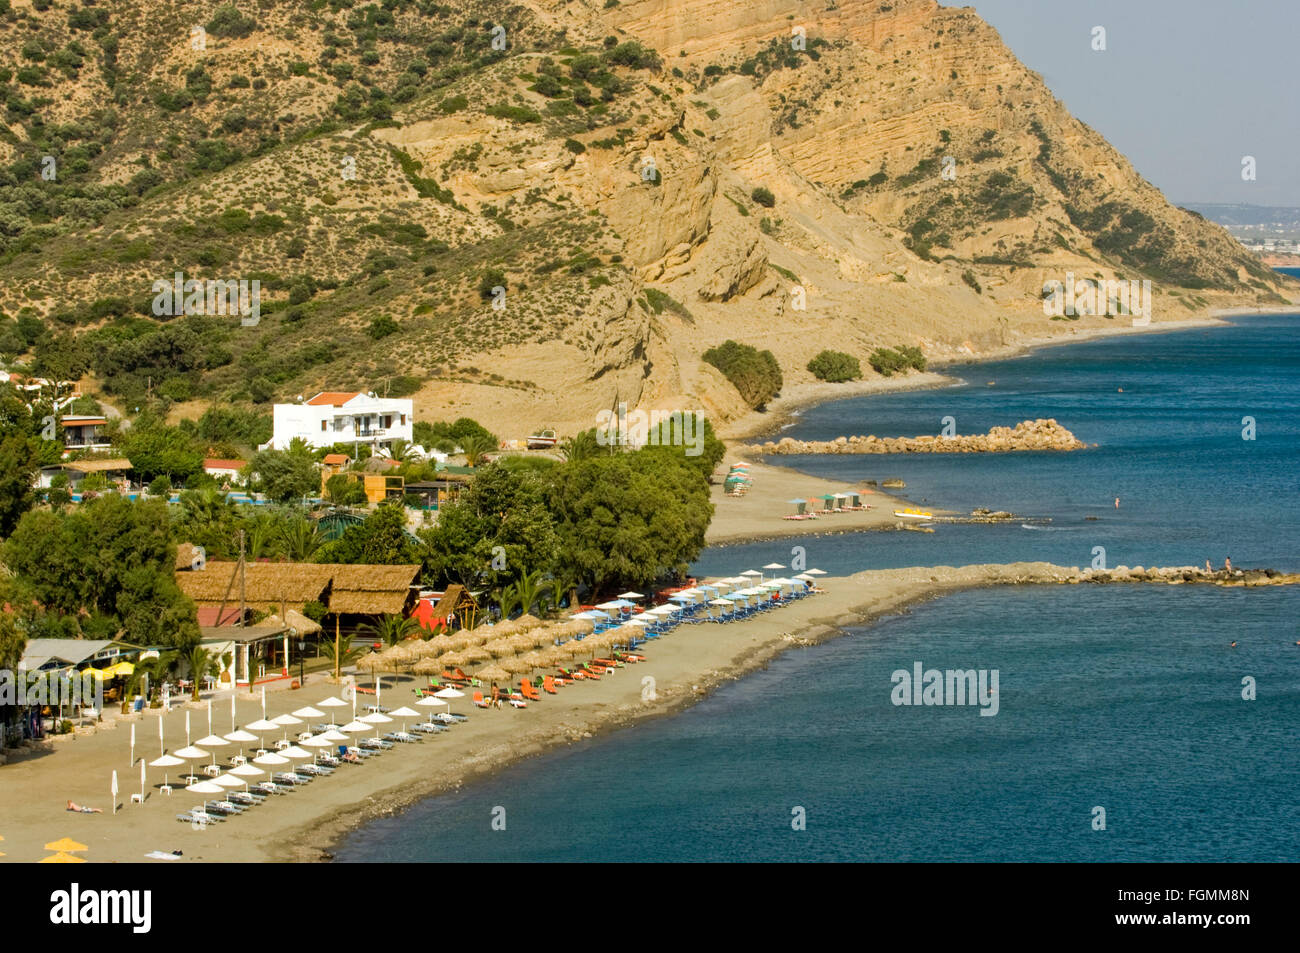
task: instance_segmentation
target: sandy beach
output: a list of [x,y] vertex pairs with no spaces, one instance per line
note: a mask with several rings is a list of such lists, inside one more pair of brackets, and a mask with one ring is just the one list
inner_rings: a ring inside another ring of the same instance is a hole
[[[706,535],[706,542],[711,545],[757,539],[899,528],[902,521],[893,516],[894,509],[913,505],[904,498],[861,483],[836,483],[788,468],[761,464],[751,450],[740,447],[731,449],[718,471],[723,474],[732,461],[743,460],[750,463],[751,486],[743,497],[728,496],[720,483],[711,487],[711,499],[716,508]],[[822,507],[820,496],[856,489],[869,510],[827,514],[812,520],[784,520],[796,508],[787,501],[800,497]],[[873,474],[868,479],[888,479],[888,456],[879,456],[862,462],[862,472]],[[928,508],[937,515],[948,515],[947,511]]]
[[[396,811],[424,797],[454,788],[510,762],[644,719],[672,713],[703,698],[716,686],[764,665],[778,653],[839,636],[914,603],[959,590],[983,586],[1061,584],[1079,581],[1079,570],[1040,562],[1001,565],[943,566],[870,571],[823,579],[824,592],[739,623],[683,625],[645,646],[647,658],[597,682],[577,683],[522,710],[478,710],[459,698],[453,710],[469,714],[469,720],[423,743],[400,745],[357,766],[344,764],[336,773],[228,820],[197,831],[174,817],[202,799],[179,788],[170,796],[159,793],[162,770],[150,768],[144,804],[129,804],[130,793],[138,791],[139,765],[129,761],[129,723],[19,754],[0,774],[1,831],[9,863],[39,860],[45,842],[67,835],[89,846],[85,858],[92,862],[144,862],[146,852],[182,850],[184,862],[314,861],[327,859],[331,845],[355,826]],[[316,702],[337,690],[319,676],[301,690],[269,691],[266,709],[270,717]],[[137,715],[137,756],[158,757],[157,713]],[[385,679],[383,702],[390,707],[413,703],[416,678]],[[168,750],[184,744],[184,706],[164,716]],[[229,732],[229,692],[213,696],[214,730]],[[261,702],[241,694],[237,716],[242,725],[261,717]],[[80,815],[64,811],[67,799],[104,809],[104,814]],[[115,769],[120,779],[119,812],[112,815],[108,780]],[[191,707],[196,737],[206,732],[206,703]],[[654,699],[644,700],[645,677],[653,678]]]

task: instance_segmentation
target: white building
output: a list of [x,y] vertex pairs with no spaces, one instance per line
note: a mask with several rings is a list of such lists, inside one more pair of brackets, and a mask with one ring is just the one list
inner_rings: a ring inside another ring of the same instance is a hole
[[390,447],[394,440],[413,441],[413,401],[409,399],[390,399],[360,392],[322,392],[309,399],[291,404],[275,404],[273,410],[273,436],[267,447],[285,451],[293,439],[300,438],[314,448],[328,447],[340,443],[369,446],[373,449]]

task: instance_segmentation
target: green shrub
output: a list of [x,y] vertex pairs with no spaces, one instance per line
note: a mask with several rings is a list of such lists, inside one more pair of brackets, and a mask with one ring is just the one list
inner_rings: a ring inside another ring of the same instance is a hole
[[772,208],[775,204],[775,197],[771,191],[765,187],[760,186],[753,189],[751,193],[751,197],[754,202],[767,208]]
[[969,270],[965,270],[962,275],[962,280],[978,294],[982,294],[982,289],[976,277],[973,272]]
[[372,319],[367,329],[368,336],[375,340],[380,340],[400,331],[400,327],[392,317],[387,315],[381,315]]
[[862,374],[859,359],[843,352],[823,350],[806,365],[809,371],[820,380],[831,382],[842,382],[860,378]]
[[767,350],[760,352],[752,346],[740,344],[731,339],[705,352],[702,359],[716,368],[736,387],[742,398],[751,408],[760,409],[780,391],[783,381],[779,365],[772,353]]
[[926,359],[918,347],[900,346],[896,349],[884,348],[876,348],[868,359],[871,366],[880,374],[887,377],[899,372],[904,372],[911,367],[923,372],[926,367]]
[[207,25],[207,31],[216,36],[240,38],[247,36],[257,29],[257,23],[255,19],[245,16],[232,4],[227,3],[220,6],[214,11],[212,18]]

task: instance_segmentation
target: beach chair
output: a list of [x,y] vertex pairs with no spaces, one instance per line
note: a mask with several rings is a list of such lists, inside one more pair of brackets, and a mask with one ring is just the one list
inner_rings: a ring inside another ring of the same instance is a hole
[[251,786],[258,790],[270,794],[282,795],[287,794],[294,789],[276,783],[272,781],[263,781]]
[[540,700],[541,696],[528,680],[524,680],[521,684],[521,693],[524,699],[531,701],[536,700]]
[[527,703],[524,699],[511,696],[505,699],[511,706],[518,709],[527,707]]
[[553,676],[544,676],[543,681],[543,691],[549,694],[557,694],[557,689],[555,685],[555,680]]
[[474,692],[472,697],[473,703],[476,707],[485,709],[490,707],[490,703],[486,701],[482,692],[480,691]]

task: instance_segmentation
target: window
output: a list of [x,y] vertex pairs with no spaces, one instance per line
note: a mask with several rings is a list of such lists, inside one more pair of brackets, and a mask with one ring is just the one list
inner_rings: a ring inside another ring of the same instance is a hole
[[320,428],[323,433],[327,430],[327,421],[322,419],[320,423]]

